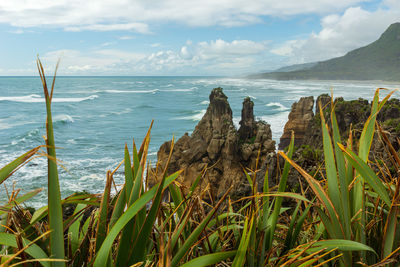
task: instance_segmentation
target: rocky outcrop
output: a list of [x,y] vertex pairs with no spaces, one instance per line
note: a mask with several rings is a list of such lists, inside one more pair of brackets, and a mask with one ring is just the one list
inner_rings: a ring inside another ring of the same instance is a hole
[[[323,165],[323,154],[321,124],[319,106],[323,107],[323,114],[326,121],[329,126],[331,125],[330,115],[331,111],[331,98],[327,95],[322,95],[317,98],[316,105],[315,114],[308,123],[307,130],[301,139],[297,138],[296,143],[296,148],[293,157],[294,161],[310,174],[315,175],[318,179],[319,175],[316,171]],[[347,101],[340,97],[334,100],[335,112],[341,136],[342,143],[345,143],[349,136],[350,129],[352,130],[354,151],[358,150],[358,142],[365,123],[370,116],[371,104],[368,100],[363,99],[351,100]],[[382,108],[377,117],[378,122],[386,133],[391,143],[397,151],[400,149],[400,144],[398,140],[400,136],[400,101],[397,99],[390,99]],[[370,161],[373,162],[379,161],[387,166],[387,170],[391,169],[393,165],[384,143],[376,132],[371,148]],[[291,181],[302,180],[301,175],[297,172],[291,172],[288,179]],[[298,114],[297,117],[301,118],[311,113],[303,109],[304,114]],[[288,144],[288,142],[282,143],[278,146],[283,150]],[[300,128],[304,126],[298,126],[294,125],[292,128]],[[288,125],[291,119],[289,115]],[[324,171],[322,167],[321,171]]]
[[297,102],[293,103],[291,111],[289,114],[289,120],[285,125],[283,134],[280,140],[279,149],[283,149],[289,145],[291,138],[291,134],[293,130],[295,138],[295,146],[302,143],[306,133],[308,130],[309,125],[314,116],[313,109],[314,103],[314,99],[311,95],[310,97],[303,97]]
[[240,139],[244,140],[250,138],[253,134],[254,136],[255,127],[254,129],[255,123],[253,110],[254,104],[250,99],[250,97],[246,97],[243,102],[243,106],[241,115],[240,128],[238,132],[239,134]]
[[[174,146],[167,172],[169,174],[182,169],[183,173],[178,179],[184,190],[190,187],[203,170],[207,170],[201,179],[198,188],[203,189],[208,186],[214,198],[218,198],[232,186],[231,197],[236,198],[250,194],[250,187],[244,174],[244,170],[257,170],[256,180],[260,192],[264,182],[264,178],[268,167],[268,176],[270,188],[279,183],[279,170],[284,164],[284,160],[277,157],[271,131],[269,124],[255,119],[253,111],[254,104],[249,97],[244,98],[239,130],[235,128],[232,119],[232,112],[227,97],[220,88],[214,88],[210,95],[210,103],[205,114],[193,131],[192,135],[186,134],[177,140]],[[296,148],[293,157],[294,161],[310,174],[314,175],[318,179],[324,171],[323,160],[321,123],[319,107],[322,106],[322,112],[328,125],[330,125],[331,99],[329,95],[322,95],[317,98],[314,106],[314,97],[305,97],[293,104],[279,146],[282,150],[289,144],[292,130],[295,134],[295,144]],[[334,102],[336,115],[342,140],[347,140],[351,128],[354,140],[358,140],[364,124],[370,115],[371,104],[366,100],[361,99],[346,101],[342,98],[336,98]],[[398,138],[400,134],[400,101],[391,98],[376,117],[384,129],[396,150],[400,149]],[[148,177],[148,181],[151,186],[159,180],[168,160],[172,144],[170,140],[160,147],[157,156],[157,168]],[[371,162],[380,157],[390,169],[392,166],[384,146],[376,134],[371,150]],[[290,171],[287,183],[289,189],[295,191],[301,186],[306,184],[299,173],[295,171]],[[358,145],[355,141],[353,145],[355,150]]]
[[[239,131],[235,129],[232,119],[232,111],[222,88],[214,88],[209,97],[210,103],[205,114],[196,127],[190,137],[187,133],[178,140],[174,146],[167,173],[172,173],[178,170],[184,170],[178,182],[188,189],[204,168],[208,168],[199,185],[200,190],[209,184],[213,196],[219,198],[230,186],[234,186],[230,196],[237,198],[250,193],[250,188],[244,174],[244,168],[254,169],[259,157],[259,166],[275,158],[275,143],[272,139],[270,125],[260,121],[255,121],[253,111],[254,103],[248,98],[244,99]],[[157,155],[157,168],[164,170],[171,148],[171,141],[162,144]],[[158,173],[149,177],[149,183],[154,185],[160,178]]]

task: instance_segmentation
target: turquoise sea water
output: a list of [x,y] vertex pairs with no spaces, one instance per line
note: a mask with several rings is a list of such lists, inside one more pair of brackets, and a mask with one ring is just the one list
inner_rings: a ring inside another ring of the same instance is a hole
[[[212,88],[222,87],[231,105],[235,124],[240,120],[243,97],[250,96],[255,104],[255,116],[271,124],[274,139],[278,141],[286,121],[292,103],[303,96],[317,96],[323,93],[329,93],[332,87],[336,96],[342,96],[346,99],[355,99],[361,97],[371,99],[376,87],[398,88],[398,85],[373,82],[286,81],[258,80],[206,77],[58,77],[52,105],[55,130],[55,141],[58,148],[57,155],[66,169],[60,168],[60,184],[63,197],[81,189],[94,193],[103,191],[106,171],[115,168],[122,159],[125,142],[132,147],[132,137],[139,146],[153,118],[154,120],[149,158],[154,163],[156,159],[156,153],[160,145],[174,136],[178,138],[186,132],[191,132],[204,113],[208,105],[208,97]],[[42,137],[45,133],[45,108],[41,83],[39,77],[0,77],[0,167],[37,145],[44,144]],[[47,164],[44,157],[34,159],[15,174],[5,183],[9,189],[14,181],[17,188],[23,188],[25,192],[37,188],[46,187],[47,179]],[[44,191],[30,204],[37,206],[46,202],[46,192]],[[119,172],[116,176],[117,183],[123,180],[123,173]],[[0,192],[0,202],[6,198],[3,188]]]

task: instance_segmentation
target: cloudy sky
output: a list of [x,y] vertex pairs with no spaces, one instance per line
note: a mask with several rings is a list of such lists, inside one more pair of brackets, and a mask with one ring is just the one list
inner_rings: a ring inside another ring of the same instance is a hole
[[367,44],[377,39],[382,32],[392,23],[400,21],[400,0],[214,0],[150,0],[1,0],[0,5],[0,75],[37,75],[35,59],[38,54],[49,69],[53,68],[57,59],[61,57],[60,75],[238,75],[276,69],[281,66],[322,60],[343,55],[350,50]]

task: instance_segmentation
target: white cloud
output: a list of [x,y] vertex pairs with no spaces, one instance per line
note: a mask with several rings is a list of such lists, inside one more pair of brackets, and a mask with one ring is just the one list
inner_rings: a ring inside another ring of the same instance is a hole
[[278,47],[271,50],[272,53],[277,55],[284,56],[291,56],[294,52],[295,50],[300,48],[303,46],[306,41],[304,40],[289,40],[282,45]]
[[130,40],[136,38],[133,36],[122,36],[117,39],[124,40]]
[[204,42],[199,43],[198,48],[201,53],[210,57],[214,56],[218,56],[221,54],[226,54],[238,56],[242,55],[246,55],[257,54],[265,50],[266,46],[265,43],[260,43],[252,41],[246,40],[235,40],[230,43],[220,39],[211,42],[210,43]]
[[88,52],[83,52],[75,50],[60,50],[47,53],[43,57],[46,66],[53,67],[61,55],[60,75],[163,75],[172,74],[176,75],[209,74],[219,75],[224,74],[230,75],[237,74],[253,70],[259,63],[260,56],[268,49],[264,42],[256,42],[245,40],[236,40],[229,42],[219,39],[214,41],[186,44],[176,51],[172,50],[164,50],[149,54],[134,53],[115,49],[100,49]]
[[151,47],[155,48],[160,46],[162,44],[158,43],[154,43],[150,45]]
[[46,53],[41,58],[45,66],[51,70],[55,65],[58,59],[61,58],[61,64],[59,70],[59,75],[117,75],[121,70],[121,74],[126,74],[127,69],[122,67],[124,64],[137,62],[146,57],[142,54],[110,49],[102,49],[100,50],[95,50],[88,52],[84,52],[76,50],[58,50]]
[[386,4],[394,3],[388,8],[383,7],[373,11],[368,11],[360,7],[352,7],[345,10],[343,14],[335,14],[326,16],[321,19],[321,23],[322,29],[317,33],[311,33],[307,39],[297,39],[288,41],[271,50],[272,53],[279,55],[287,56],[289,60],[288,64],[300,63],[325,60],[334,57],[341,56],[352,50],[368,44],[376,40],[386,29],[391,23],[398,22],[400,17],[400,1],[388,0]]
[[143,23],[127,23],[125,24],[122,23],[118,24],[97,24],[81,26],[75,26],[65,27],[65,30],[68,31],[76,32],[89,30],[90,31],[113,31],[118,30],[123,31],[128,30],[133,31],[144,34],[149,34],[150,32],[148,25]]
[[102,43],[100,46],[104,47],[111,46],[116,44],[116,42],[104,42],[106,43]]
[[247,40],[236,40],[229,42],[219,39],[214,41],[194,43],[188,41],[178,52],[170,50],[150,54],[142,63],[148,68],[149,73],[153,70],[161,71],[165,73],[188,74],[212,74],[216,75],[223,74],[237,74],[252,70],[257,67],[257,61],[267,49],[266,42],[255,42]]
[[262,16],[269,16],[278,17],[302,14],[326,14],[339,11],[343,9],[368,0],[282,0],[278,1],[272,0],[218,0],[196,0],[192,1],[182,0],[157,0],[153,1],[131,0],[88,0],[84,1],[78,0],[15,0],[11,1],[0,1],[0,22],[17,27],[57,27],[72,31],[91,30],[95,31],[128,30],[144,33],[149,33],[149,24],[163,22],[174,22],[192,26],[210,26],[214,25],[233,26],[262,22]]

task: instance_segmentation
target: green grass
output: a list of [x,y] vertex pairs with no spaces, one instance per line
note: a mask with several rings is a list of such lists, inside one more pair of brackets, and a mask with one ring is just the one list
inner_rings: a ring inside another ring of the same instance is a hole
[[[36,210],[33,215],[22,204],[36,195],[39,189],[20,196],[20,190],[11,191],[9,200],[0,207],[1,224],[0,233],[0,265],[5,266],[162,266],[352,266],[358,265],[399,266],[400,235],[398,214],[400,186],[397,176],[386,179],[371,169],[369,158],[371,144],[377,128],[392,157],[396,170],[400,170],[400,159],[384,132],[377,125],[376,116],[391,94],[379,102],[379,89],[375,93],[370,117],[365,124],[359,141],[352,139],[352,132],[346,143],[342,143],[333,106],[330,113],[331,125],[327,125],[322,107],[320,119],[322,134],[323,151],[317,152],[307,148],[307,155],[315,156],[322,152],[325,160],[324,176],[319,181],[303,170],[292,158],[294,150],[293,136],[287,152],[278,154],[286,160],[282,170],[278,170],[280,183],[277,188],[271,188],[265,178],[262,192],[257,192],[256,174],[261,165],[244,174],[252,189],[252,194],[241,199],[231,199],[228,191],[217,201],[203,197],[208,195],[207,188],[200,190],[196,186],[207,170],[201,172],[190,189],[185,191],[176,181],[182,170],[167,176],[167,167],[154,174],[163,179],[151,189],[144,185],[146,174],[143,170],[154,171],[147,163],[147,154],[150,142],[152,123],[139,149],[133,140],[131,152],[126,144],[122,162],[116,169],[105,171],[105,189],[101,196],[86,193],[76,194],[61,200],[59,192],[57,165],[51,115],[51,102],[54,86],[48,91],[43,69],[38,61],[46,99],[47,117],[47,132],[46,145],[36,147],[0,169],[0,184],[34,156],[38,155],[46,147],[48,163],[48,205]],[[286,186],[289,173],[298,170],[309,185],[299,194],[290,192]],[[124,169],[125,181],[116,193],[112,195],[113,175],[122,165]],[[75,205],[73,214],[64,220],[61,211],[62,205]],[[286,208],[284,198],[291,199],[291,205]],[[161,201],[166,193],[169,201]]]

